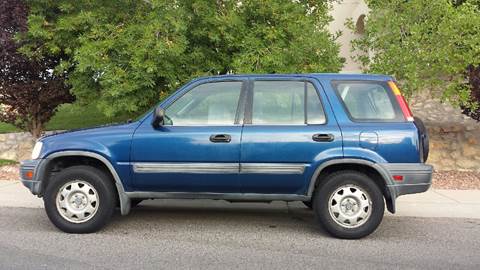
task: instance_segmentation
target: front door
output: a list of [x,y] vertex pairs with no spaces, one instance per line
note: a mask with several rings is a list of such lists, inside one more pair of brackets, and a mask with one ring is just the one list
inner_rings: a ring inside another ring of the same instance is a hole
[[332,111],[318,81],[294,77],[286,80],[259,78],[250,83],[242,140],[240,166],[240,179],[244,193],[295,194],[304,195],[307,191],[310,180],[317,166],[327,159],[337,157],[342,157],[342,136]]
[[240,186],[238,180],[241,132],[242,128],[239,115],[241,111],[240,99],[244,87],[242,81],[211,81],[197,83],[180,93],[180,97],[165,105],[165,124],[158,128],[153,128],[150,123],[151,117],[145,120],[134,134],[132,150],[132,161],[134,176],[134,188],[139,191],[184,192],[208,192],[219,193],[238,192]]

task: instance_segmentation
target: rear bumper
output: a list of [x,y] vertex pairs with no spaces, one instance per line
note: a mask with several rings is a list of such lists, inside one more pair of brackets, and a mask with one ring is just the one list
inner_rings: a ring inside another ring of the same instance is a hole
[[[20,179],[23,185],[30,190],[32,194],[37,195],[41,195],[41,184],[40,169],[43,164],[42,159],[38,159],[34,160],[25,160],[21,162],[20,169]],[[29,173],[33,173],[33,177],[28,177]]]
[[[390,178],[389,184],[387,184],[387,188],[388,188],[393,199],[401,195],[419,193],[427,191],[430,188],[432,180],[433,166],[427,164],[421,163],[403,163],[399,164],[391,163],[386,164],[381,164],[384,170],[386,171]],[[400,176],[404,178],[401,180],[395,180],[393,176]]]

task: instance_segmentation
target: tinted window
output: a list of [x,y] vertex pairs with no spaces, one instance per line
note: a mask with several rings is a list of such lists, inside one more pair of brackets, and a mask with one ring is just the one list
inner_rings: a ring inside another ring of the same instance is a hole
[[374,82],[337,82],[333,84],[336,91],[343,102],[351,117],[356,120],[396,120],[398,117],[392,102],[392,98],[389,94],[388,89],[380,83]]
[[170,125],[233,125],[234,123],[240,94],[242,85],[242,82],[214,82],[200,85],[191,90],[177,100],[170,106],[166,110],[166,119],[165,124]]
[[[306,124],[305,113],[305,107],[307,107],[308,119],[308,123],[317,124],[325,123],[325,116],[318,96],[315,89],[311,83],[307,83],[300,81],[256,81],[254,86],[252,116],[252,124],[274,124],[279,125]],[[307,91],[307,104],[305,104],[305,95]]]

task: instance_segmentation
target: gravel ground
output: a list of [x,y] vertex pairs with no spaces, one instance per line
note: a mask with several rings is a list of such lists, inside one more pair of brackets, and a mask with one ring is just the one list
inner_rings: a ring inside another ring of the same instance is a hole
[[0,180],[18,180],[19,176],[19,171],[18,173],[19,167],[18,165],[6,165],[4,166],[0,166]]
[[[433,188],[438,189],[468,190],[473,189],[480,189],[480,172],[472,172],[450,171],[438,171],[434,172],[433,179]],[[0,180],[18,180],[18,165],[9,165],[5,166],[0,166]]]
[[480,172],[471,172],[449,171],[440,171],[434,173],[433,178],[433,188],[438,189],[468,190],[473,189],[480,189]]

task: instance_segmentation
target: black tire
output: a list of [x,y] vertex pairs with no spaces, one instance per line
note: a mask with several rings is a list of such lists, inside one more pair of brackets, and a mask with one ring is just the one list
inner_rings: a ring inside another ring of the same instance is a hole
[[303,201],[303,204],[308,208],[311,210],[313,209],[312,201]]
[[[321,224],[326,231],[335,237],[347,239],[356,239],[364,237],[375,231],[383,219],[384,211],[384,199],[381,191],[374,181],[364,174],[356,171],[340,171],[327,176],[315,192],[314,197],[314,211],[317,222]],[[357,186],[370,198],[371,203],[370,215],[365,219],[364,223],[356,227],[346,227],[339,224],[330,213],[329,208],[330,198],[339,188],[350,185]]]
[[132,208],[137,206],[144,200],[142,199],[131,199],[131,206]]
[[[46,212],[49,218],[54,225],[61,230],[68,233],[93,233],[103,228],[113,215],[117,199],[115,186],[109,176],[102,171],[96,168],[88,166],[72,166],[61,171],[52,178],[47,187],[44,196],[44,203]],[[62,216],[57,208],[57,195],[62,187],[73,180],[79,180],[87,183],[93,187],[96,191],[98,196],[98,206],[95,213],[87,220],[81,223],[75,223],[68,220]]]

